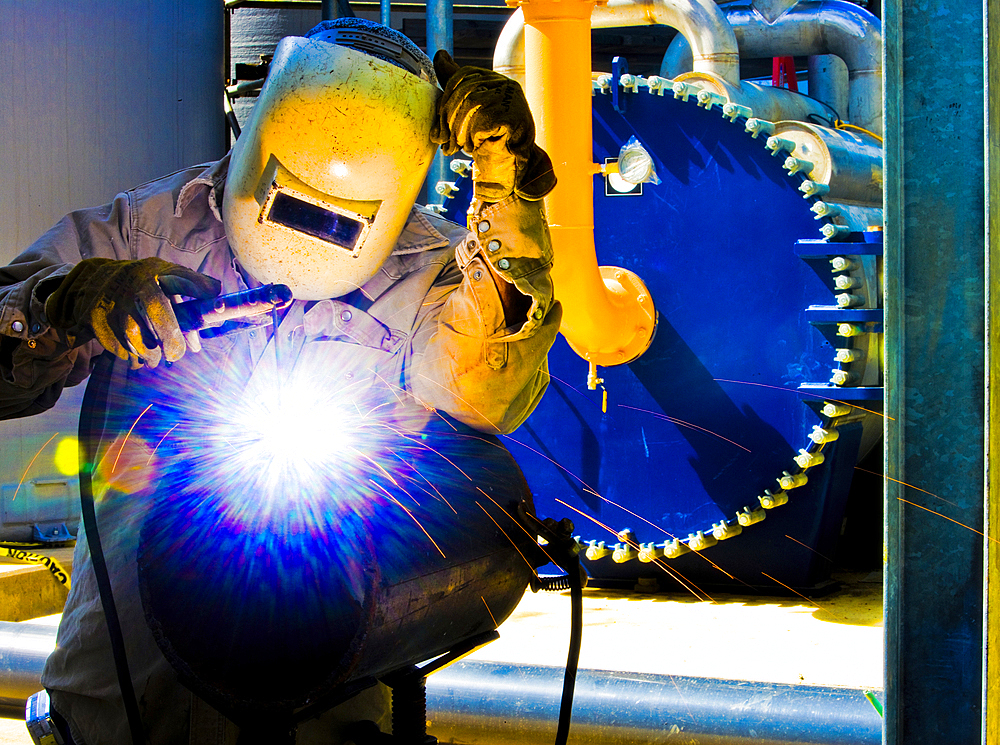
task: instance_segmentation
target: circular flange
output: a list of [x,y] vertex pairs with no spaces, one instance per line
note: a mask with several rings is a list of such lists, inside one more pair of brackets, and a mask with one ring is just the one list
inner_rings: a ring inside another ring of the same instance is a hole
[[636,273],[624,268],[613,266],[600,266],[599,270],[614,304],[622,309],[622,323],[634,324],[634,334],[619,349],[592,351],[569,341],[570,346],[579,356],[600,367],[609,367],[628,363],[640,357],[650,346],[654,337],[657,317],[653,300],[644,282]]

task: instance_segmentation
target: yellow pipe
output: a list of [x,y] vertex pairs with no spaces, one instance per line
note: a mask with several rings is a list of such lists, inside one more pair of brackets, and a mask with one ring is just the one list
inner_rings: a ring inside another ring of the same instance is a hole
[[575,351],[593,364],[604,366],[626,363],[640,356],[649,346],[655,325],[655,312],[648,292],[637,276],[625,269],[598,266],[593,233],[593,176],[601,169],[593,163],[591,99],[591,16],[595,0],[524,0],[520,3],[525,19],[525,91],[536,120],[536,141],[551,156],[559,184],[544,202],[556,259],[552,272],[556,295],[564,307],[561,331]]

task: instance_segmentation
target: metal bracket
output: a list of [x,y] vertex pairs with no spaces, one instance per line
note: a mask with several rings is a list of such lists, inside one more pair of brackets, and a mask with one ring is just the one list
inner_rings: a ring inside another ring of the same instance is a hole
[[628,66],[627,59],[622,56],[614,56],[612,63],[612,83],[611,87],[612,99],[612,104],[615,111],[624,115],[626,112],[626,101],[620,83],[622,75],[628,74]]

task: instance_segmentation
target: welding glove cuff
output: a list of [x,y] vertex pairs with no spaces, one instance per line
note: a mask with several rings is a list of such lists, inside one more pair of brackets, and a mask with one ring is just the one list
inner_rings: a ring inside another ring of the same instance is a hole
[[555,187],[556,180],[549,155],[535,144],[535,124],[522,88],[516,81],[494,71],[471,66],[460,67],[445,50],[439,50],[434,59],[435,71],[445,90],[439,100],[431,135],[431,140],[440,145],[446,156],[462,150],[472,156],[475,198],[487,202],[498,202],[513,194],[530,201],[540,200]]
[[195,334],[185,337],[178,324],[169,296],[176,295],[205,299],[218,295],[222,287],[218,281],[195,271],[154,257],[134,261],[93,258],[81,260],[50,294],[45,302],[45,312],[51,326],[73,336],[77,345],[96,338],[102,345],[121,359],[129,360],[133,369],[143,366],[156,367],[164,356],[169,363],[180,359],[190,345],[197,351],[200,347]]

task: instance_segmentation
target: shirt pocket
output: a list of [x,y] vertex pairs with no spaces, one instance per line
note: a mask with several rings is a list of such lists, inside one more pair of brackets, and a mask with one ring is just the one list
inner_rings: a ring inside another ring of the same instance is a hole
[[296,362],[296,378],[313,379],[317,385],[325,381],[342,389],[351,399],[377,405],[386,401],[402,400],[408,397],[403,388],[402,363],[402,351],[406,342],[406,335],[387,326],[371,314],[338,300],[325,300],[310,309],[304,316],[305,341]]

